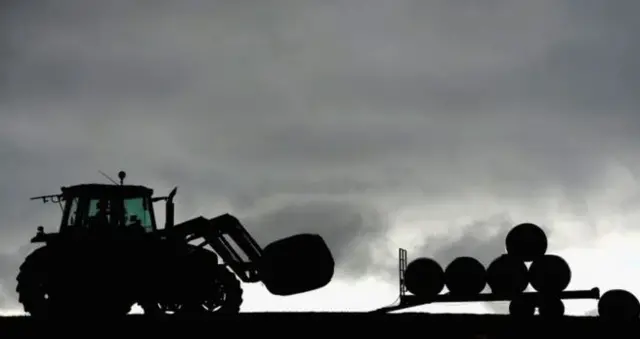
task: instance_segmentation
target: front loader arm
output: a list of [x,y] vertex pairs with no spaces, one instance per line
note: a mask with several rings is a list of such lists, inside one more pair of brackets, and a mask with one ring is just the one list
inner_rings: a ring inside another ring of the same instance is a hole
[[177,236],[190,241],[202,238],[205,240],[203,245],[209,245],[237,275],[242,281],[247,283],[260,281],[259,273],[257,264],[262,255],[262,248],[248,232],[243,226],[238,219],[229,214],[225,214],[209,219],[200,216],[173,226],[162,231],[171,236]]

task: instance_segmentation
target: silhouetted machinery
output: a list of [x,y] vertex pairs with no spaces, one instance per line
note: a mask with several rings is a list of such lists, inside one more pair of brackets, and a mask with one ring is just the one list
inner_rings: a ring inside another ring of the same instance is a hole
[[[523,223],[512,228],[506,238],[506,253],[499,256],[490,263],[486,269],[478,260],[470,257],[457,257],[445,269],[437,262],[431,258],[417,258],[407,265],[407,251],[399,248],[399,271],[400,299],[399,305],[381,308],[373,312],[389,312],[431,303],[446,302],[510,301],[509,311],[512,316],[533,316],[537,307],[540,316],[563,316],[565,311],[563,299],[598,299],[598,312],[600,317],[612,319],[638,319],[640,315],[640,303],[634,295],[625,290],[609,290],[601,296],[599,289],[566,291],[571,279],[571,270],[566,261],[557,255],[547,253],[547,238],[543,230],[535,224]],[[530,284],[535,292],[524,291]],[[486,286],[490,289],[491,293],[482,293]],[[446,286],[448,293],[441,293]]]
[[[120,183],[113,181],[113,185],[99,184],[84,184],[61,188],[62,194],[31,198],[59,202],[63,212],[59,232],[45,233],[41,225],[31,243],[45,243],[26,257],[17,277],[17,291],[24,310],[34,316],[53,317],[67,314],[110,317],[126,315],[134,304],[140,304],[145,314],[186,313],[238,313],[243,300],[240,280],[246,283],[262,282],[270,293],[283,296],[302,293],[325,287],[334,275],[334,259],[322,237],[317,234],[298,234],[271,243],[263,249],[244,228],[237,218],[227,214],[208,219],[202,216],[174,225],[174,199],[177,187],[167,197],[152,197],[153,190],[144,186],[124,185],[125,172],[119,172]],[[153,205],[157,201],[166,201],[166,220],[164,229],[157,229]]]

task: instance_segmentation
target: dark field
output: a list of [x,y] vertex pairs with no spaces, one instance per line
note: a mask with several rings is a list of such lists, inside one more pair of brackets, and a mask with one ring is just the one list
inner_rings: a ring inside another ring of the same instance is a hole
[[316,336],[325,337],[329,336],[336,339],[343,337],[430,338],[537,338],[548,337],[571,338],[640,338],[640,321],[632,323],[607,323],[596,317],[566,317],[554,320],[537,317],[526,320],[518,320],[502,315],[477,315],[413,313],[382,315],[355,313],[243,313],[235,316],[215,316],[186,318],[169,316],[157,319],[146,318],[141,315],[131,315],[121,321],[106,323],[95,320],[82,321],[71,317],[63,323],[42,323],[28,317],[10,317],[0,318],[0,338],[69,335],[79,334],[86,338],[103,337],[107,335],[123,337],[135,336],[186,338],[194,337],[211,338],[228,337],[232,338],[281,337],[311,338]]

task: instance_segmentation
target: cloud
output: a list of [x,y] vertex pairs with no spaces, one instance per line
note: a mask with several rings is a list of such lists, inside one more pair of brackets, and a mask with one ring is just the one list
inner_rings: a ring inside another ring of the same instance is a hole
[[336,276],[340,278],[360,279],[367,276],[366,274],[376,266],[373,258],[376,242],[385,234],[386,228],[377,212],[355,202],[343,201],[317,200],[300,198],[297,202],[286,201],[283,205],[278,205],[254,216],[242,220],[260,243],[265,245],[276,240],[300,233],[316,233],[322,236],[331,250],[336,262]]
[[495,216],[487,220],[479,220],[467,226],[460,230],[462,234],[457,237],[450,235],[445,239],[433,241],[437,247],[433,248],[428,241],[421,252],[433,258],[445,267],[456,258],[462,256],[470,256],[476,258],[486,267],[497,257],[506,252],[505,247],[505,242],[506,236],[509,231],[516,223],[508,217],[502,216]]
[[[208,2],[92,2],[69,0],[52,5],[9,1],[0,15],[0,124],[0,212],[3,217],[1,248],[14,253],[42,223],[49,231],[57,226],[57,206],[40,206],[26,198],[55,192],[62,185],[103,180],[98,169],[113,174],[123,168],[130,174],[128,181],[153,186],[160,195],[179,185],[177,220],[229,212],[241,216],[258,238],[318,227],[341,260],[344,276],[385,273],[390,248],[429,238],[429,248],[445,259],[465,250],[483,255],[498,248],[498,240],[486,235],[485,220],[537,221],[554,231],[553,246],[560,248],[610,232],[632,228],[636,215],[638,159],[638,78],[635,2],[577,4],[571,1],[394,1],[393,7],[381,0],[320,3],[300,1]],[[455,244],[462,229],[467,233]]]

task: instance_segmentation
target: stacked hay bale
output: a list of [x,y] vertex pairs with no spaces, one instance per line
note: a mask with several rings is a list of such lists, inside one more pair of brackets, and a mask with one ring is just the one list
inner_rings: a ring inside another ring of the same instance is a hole
[[421,298],[431,298],[437,296],[443,289],[445,285],[444,271],[438,262],[430,258],[420,257],[409,263],[406,269],[404,278],[406,287],[409,292]]
[[557,255],[547,253],[548,242],[547,237],[543,229],[533,223],[525,223],[515,226],[508,234],[506,240],[506,248],[508,255],[519,262],[521,266],[530,265],[525,273],[525,278],[528,284],[541,295],[537,304],[515,295],[511,302],[510,309],[515,314],[533,314],[536,306],[541,316],[562,316],[565,311],[564,305],[560,297],[560,293],[566,290],[571,280],[571,270],[566,261]]
[[445,269],[433,259],[424,257],[413,260],[407,267],[405,274],[405,285],[408,291],[417,296],[427,298],[431,298],[436,296],[441,293],[446,285],[451,295],[457,295],[462,297],[475,295],[481,293],[486,285],[486,271],[484,267],[477,259],[465,256],[454,259]]
[[405,274],[405,285],[408,291],[417,296],[427,298],[434,297],[441,293],[445,286],[451,295],[467,296],[478,295],[488,284],[491,289],[492,293],[503,296],[507,299],[512,299],[524,292],[529,283],[529,273],[525,263],[545,255],[547,244],[546,234],[537,226],[529,223],[516,226],[509,233],[506,240],[507,253],[503,254],[490,263],[487,268],[475,258],[464,256],[456,258],[444,269],[434,259],[423,257],[414,260],[407,267]]
[[485,268],[481,262],[474,258],[466,256],[462,256],[454,259],[447,267],[444,273],[445,285],[449,291],[450,294],[465,297],[471,297],[474,295],[480,294],[484,289],[487,283],[487,273]]
[[[566,291],[571,281],[572,273],[568,263],[558,255],[547,253],[548,241],[543,228],[531,223],[522,223],[512,228],[507,235],[505,241],[506,253],[500,255],[489,264],[487,268],[475,258],[464,256],[456,258],[444,269],[434,259],[423,257],[414,260],[407,267],[404,278],[407,290],[414,295],[428,299],[436,297],[447,287],[449,294],[471,299],[482,292],[488,284],[493,294],[510,301],[510,314],[518,316],[532,316],[537,308],[541,316],[557,317],[564,315],[565,307],[562,298],[562,292]],[[608,291],[601,296],[598,305],[599,317],[616,320],[640,318],[640,301],[628,291],[616,289]],[[529,285],[538,293],[535,297],[523,293]]]
[[[527,285],[522,282],[523,269],[524,263],[531,263],[526,272],[526,280],[540,296],[534,301],[513,294],[509,312],[516,315],[532,315],[537,306],[540,316],[564,316],[565,308],[561,296],[562,292],[566,291],[571,281],[572,273],[569,264],[558,255],[547,253],[547,238],[543,230],[536,225],[529,223],[524,223],[513,228],[507,236],[506,243],[507,255],[512,258],[512,291],[524,291]],[[640,318],[640,302],[632,293],[619,289],[606,291],[600,298],[598,304],[598,312],[600,317],[611,320],[627,320]]]

